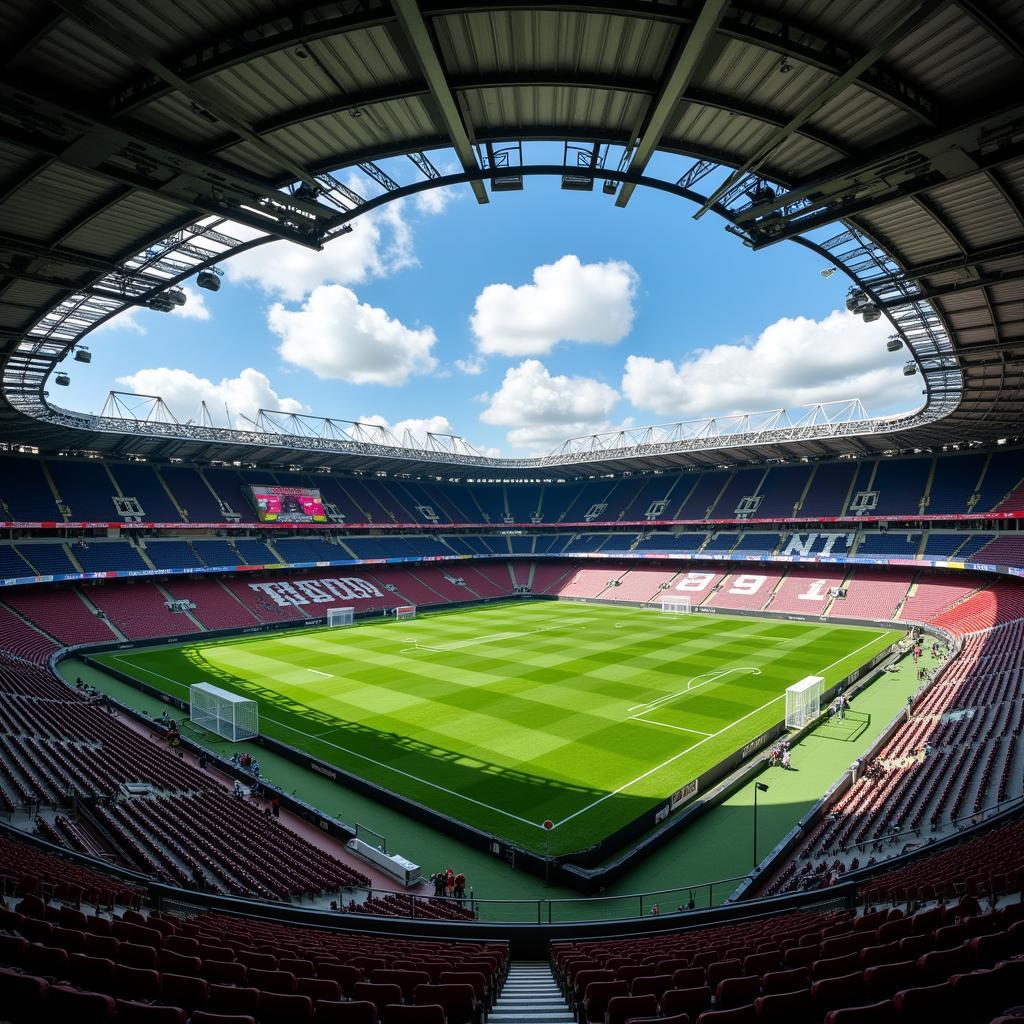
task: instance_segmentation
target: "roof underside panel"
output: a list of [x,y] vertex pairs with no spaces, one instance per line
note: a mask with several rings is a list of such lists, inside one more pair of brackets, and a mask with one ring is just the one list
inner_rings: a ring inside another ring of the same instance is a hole
[[[338,446],[276,435],[181,437],[169,425],[131,432],[45,406],[46,375],[67,347],[121,306],[96,285],[135,254],[172,242],[192,250],[187,260],[166,263],[183,280],[199,266],[257,238],[260,213],[243,228],[245,202],[328,171],[368,200],[381,192],[356,165],[422,150],[459,151],[462,168],[475,169],[474,143],[549,139],[611,144],[602,169],[628,168],[626,193],[657,151],[659,174],[687,154],[723,163],[720,174],[688,184],[757,249],[791,237],[816,249],[876,294],[919,369],[927,403],[908,417],[846,432],[643,442],[578,438],[559,455],[539,460],[476,460],[477,471],[586,474],[847,454],[995,438],[1020,432],[1024,385],[1024,10],[1018,0],[929,0],[731,0],[720,7],[695,0],[609,0],[550,4],[535,0],[420,0],[426,34],[395,14],[388,0],[178,0],[171,18],[164,0],[90,0],[61,6],[51,0],[8,0],[0,17],[8,58],[6,102],[0,105],[0,357],[5,367],[0,434],[50,448],[81,447],[187,458],[234,458],[465,474],[474,462],[367,445]],[[303,198],[275,195],[270,205],[289,208],[276,233],[314,246],[329,234],[338,196],[293,215]],[[213,219],[238,238],[198,246],[178,229]],[[711,12],[722,17],[704,33],[701,18]],[[322,234],[303,236],[311,217]]]

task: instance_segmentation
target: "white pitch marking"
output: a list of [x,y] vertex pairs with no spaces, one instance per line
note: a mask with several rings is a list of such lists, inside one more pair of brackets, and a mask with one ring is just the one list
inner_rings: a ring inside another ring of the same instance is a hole
[[644,724],[651,724],[689,733],[693,733],[710,738],[713,734],[702,731],[679,726],[644,718],[638,715],[629,716],[630,720],[634,720],[639,721]]
[[320,671],[319,670],[307,669],[308,672],[327,678],[333,678],[331,674]]
[[[756,676],[762,675],[761,670],[755,667],[738,667],[715,672],[711,672],[698,675],[691,678],[686,689],[661,697],[649,702],[630,707],[628,711],[637,711],[643,708],[652,710],[659,705],[665,703],[705,685],[713,682],[725,675],[736,672],[749,672]],[[700,679],[705,675],[712,677],[694,685],[695,680]]]
[[[784,692],[753,711],[730,723],[717,732],[696,742],[675,755],[612,792],[606,794],[565,818],[554,824],[555,828],[594,808],[610,798],[617,795],[665,767],[673,763],[686,754],[702,745],[710,739],[720,735],[785,697]],[[824,672],[848,659],[876,642],[880,638],[876,636],[855,651],[851,652],[820,671]]]
[[[449,789],[380,761],[321,738],[317,735],[299,730],[267,715],[261,717],[288,731],[316,740],[321,743],[415,781],[438,791],[446,793],[536,828],[543,830],[542,824],[526,819],[494,806],[467,796],[463,793]],[[151,669],[129,663],[135,671],[146,672],[179,686],[183,684]],[[124,660],[119,656],[113,656],[118,661]]]
[[431,645],[420,643],[414,648],[404,648],[400,653],[404,653],[415,650],[436,653],[444,653],[460,650],[468,647],[502,641],[522,638],[567,628],[561,624],[554,624],[527,631],[511,631],[482,635],[440,644]]

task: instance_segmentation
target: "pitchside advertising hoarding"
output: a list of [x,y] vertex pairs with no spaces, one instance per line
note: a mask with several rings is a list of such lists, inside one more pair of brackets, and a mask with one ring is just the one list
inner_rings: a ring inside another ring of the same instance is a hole
[[327,517],[319,490],[315,488],[296,487],[256,484],[249,487],[250,496],[260,521],[266,523],[327,523]]

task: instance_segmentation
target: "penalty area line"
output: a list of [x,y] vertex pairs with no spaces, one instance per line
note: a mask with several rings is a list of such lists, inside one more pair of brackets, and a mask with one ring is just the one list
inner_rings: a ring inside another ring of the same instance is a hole
[[649,724],[708,737],[712,736],[713,734],[702,731],[653,720],[643,718],[642,715],[646,713],[642,711],[641,715],[637,715],[629,716],[630,720],[640,721],[643,724]]
[[[329,730],[324,734],[315,735],[288,725],[280,720],[264,714],[261,708],[261,719],[270,722],[279,727],[345,753],[436,790],[458,798],[540,830],[544,830],[541,823],[529,820],[495,806],[468,796],[462,793],[437,784],[345,747],[322,738],[323,735],[329,735],[334,729]],[[135,670],[146,672],[178,686],[185,685],[158,672],[139,666],[131,665]],[[116,660],[121,661],[121,656],[113,656]]]
[[657,765],[611,792],[606,794],[579,810],[555,823],[556,828],[593,809],[612,797],[616,796],[641,781],[661,770],[710,740],[722,734],[785,697],[784,692],[740,718],[730,723],[717,732],[710,734],[658,765]]
[[[612,797],[621,793],[704,744],[710,739],[721,735],[742,722],[786,697],[784,692],[776,697],[712,734],[700,740],[612,792],[606,794],[572,814],[554,824],[556,828],[593,809]],[[845,655],[819,671],[823,673],[841,664],[878,641],[881,636],[876,636],[855,650]]]

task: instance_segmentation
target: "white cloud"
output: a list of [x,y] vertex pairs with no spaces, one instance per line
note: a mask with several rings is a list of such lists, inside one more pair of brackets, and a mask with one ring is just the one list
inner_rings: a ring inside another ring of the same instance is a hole
[[571,436],[594,432],[608,427],[608,418],[619,398],[618,393],[606,384],[591,378],[561,375],[553,376],[541,362],[531,359],[507,370],[499,391],[482,397],[489,404],[479,418],[486,424],[511,428],[506,438],[513,447],[532,450],[545,449]]
[[[438,415],[422,418],[407,418],[392,424],[384,417],[377,414],[359,417],[360,423],[382,426],[388,430],[395,436],[399,443],[404,445],[408,439],[411,447],[424,445],[427,433],[457,435],[455,429],[446,416]],[[482,455],[497,457],[500,453],[497,448],[472,445]],[[406,436],[407,432],[411,437]]]
[[430,373],[438,364],[431,351],[437,340],[432,328],[413,329],[390,317],[385,310],[361,303],[352,291],[340,285],[321,285],[313,290],[301,308],[292,310],[277,302],[268,310],[268,327],[282,339],[277,351],[286,362],[310,370],[322,379],[342,380],[357,384],[404,385],[411,375]]
[[97,334],[103,332],[125,331],[142,335],[146,334],[146,328],[138,319],[140,311],[139,307],[127,307],[124,311],[118,314],[95,329],[92,333]]
[[634,315],[633,301],[639,278],[633,268],[623,260],[583,265],[575,255],[566,255],[554,263],[534,268],[533,283],[516,287],[503,283],[489,285],[478,295],[470,322],[480,353],[519,356],[546,353],[561,341],[614,345],[630,332]]
[[[402,201],[397,201],[381,209],[364,214],[352,222],[352,231],[336,238],[318,252],[287,241],[268,242],[238,255],[224,263],[225,276],[230,282],[256,284],[265,291],[296,302],[322,284],[354,284],[386,276],[415,263],[412,229],[404,219]],[[257,237],[260,233],[244,225],[233,223],[228,226],[228,233],[245,240]]]
[[866,325],[859,317],[845,311],[835,311],[820,321],[802,317],[781,319],[765,328],[755,341],[739,344],[723,344],[695,351],[679,363],[634,355],[627,359],[622,384],[623,393],[636,407],[664,416],[684,418],[787,407],[859,397],[865,400],[871,414],[919,406],[917,378],[905,378],[900,370],[904,360],[887,352],[884,343],[892,328],[885,320]]
[[454,434],[455,430],[447,417],[439,415],[423,418],[407,418],[392,424],[384,417],[377,414],[359,417],[359,422],[383,427],[392,432],[401,442],[407,431],[419,440],[424,440],[426,433],[449,434]]
[[455,368],[466,375],[475,376],[480,375],[483,371],[485,364],[484,360],[478,356],[472,355],[464,359],[455,359],[454,364]]
[[434,188],[415,194],[414,203],[416,211],[424,215],[431,216],[441,215],[451,203],[459,198],[462,194],[452,186]]
[[198,416],[200,402],[205,401],[216,423],[222,421],[226,404],[234,426],[241,414],[252,418],[260,408],[290,412],[307,412],[309,408],[294,398],[280,397],[272,387],[266,375],[252,368],[243,369],[235,378],[224,378],[218,383],[198,376],[186,370],[161,367],[140,370],[133,374],[118,378],[117,383],[124,385],[136,394],[152,394],[161,396],[179,420],[187,420]]
[[205,321],[210,320],[212,315],[205,301],[205,295],[199,290],[186,285],[181,287],[186,295],[186,305],[173,307],[170,314],[184,318]]

